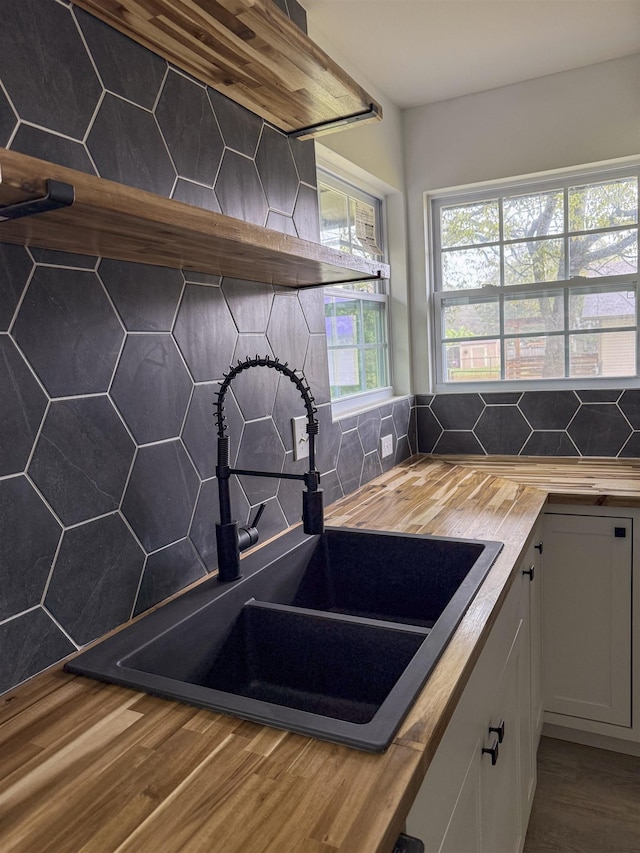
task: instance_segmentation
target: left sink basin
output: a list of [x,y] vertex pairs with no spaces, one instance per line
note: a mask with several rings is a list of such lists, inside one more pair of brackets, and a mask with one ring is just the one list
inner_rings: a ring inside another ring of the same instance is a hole
[[[220,584],[212,578],[73,659],[66,666],[68,671],[120,684],[280,728],[308,734],[371,751],[384,751],[438,660],[502,546],[498,543],[477,542],[475,565],[468,565],[448,593],[451,599],[432,625],[394,621],[394,614],[380,619],[378,601],[374,607],[377,617],[333,611],[314,592],[308,604],[298,599],[317,553],[327,553],[327,536],[332,538],[338,556],[353,538],[353,531],[333,527],[320,536],[307,536],[297,527],[242,559],[243,579],[231,584]],[[451,567],[433,559],[435,536],[399,536],[394,548],[409,547],[423,552],[422,563],[416,552],[414,571],[437,572],[440,577],[453,575]],[[360,530],[359,550],[370,548],[380,556],[380,533]],[[408,575],[406,594],[416,593],[417,576]],[[423,588],[426,599],[433,596],[430,583]],[[467,540],[438,540],[456,545]]]

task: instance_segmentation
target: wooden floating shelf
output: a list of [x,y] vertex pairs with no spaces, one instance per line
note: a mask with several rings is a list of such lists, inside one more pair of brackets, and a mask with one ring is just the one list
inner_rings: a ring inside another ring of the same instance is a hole
[[381,106],[325,53],[270,0],[73,0],[77,5],[284,131],[303,139],[315,137],[352,126],[354,118],[359,124],[382,119]]
[[103,179],[0,147],[0,206],[12,205],[46,196],[48,179],[72,185],[75,198],[70,206],[5,221],[0,207],[0,241],[31,246],[220,275],[298,288],[390,277],[388,265],[344,254],[319,244]]

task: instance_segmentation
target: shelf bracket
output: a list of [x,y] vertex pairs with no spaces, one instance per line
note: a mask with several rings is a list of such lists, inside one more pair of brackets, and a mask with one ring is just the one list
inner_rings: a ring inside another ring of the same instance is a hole
[[46,180],[46,196],[0,207],[0,222],[12,220],[27,216],[35,215],[72,205],[74,201],[75,193],[73,185],[53,180]]
[[367,110],[349,115],[344,117],[330,120],[294,130],[287,133],[288,137],[296,138],[319,132],[325,132],[342,127],[346,125],[367,119],[379,117],[380,112],[379,107],[374,104],[370,104]]

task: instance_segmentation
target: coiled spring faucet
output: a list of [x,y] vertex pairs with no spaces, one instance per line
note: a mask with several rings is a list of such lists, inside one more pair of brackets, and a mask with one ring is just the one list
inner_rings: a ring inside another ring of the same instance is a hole
[[[302,519],[304,532],[308,534],[320,534],[324,531],[323,497],[320,485],[320,474],[315,467],[315,438],[319,430],[314,399],[303,375],[299,376],[288,365],[268,356],[260,357],[256,355],[232,366],[220,384],[216,405],[217,446],[218,456],[216,469],[220,509],[220,522],[216,524],[216,535],[218,559],[218,577],[221,582],[233,581],[240,578],[240,553],[257,542],[259,537],[257,525],[265,505],[261,505],[253,521],[246,527],[239,527],[238,522],[232,519],[229,481],[232,474],[299,480],[304,482]],[[235,377],[245,370],[258,366],[273,369],[285,376],[295,384],[303,400],[307,415],[306,431],[309,437],[309,470],[303,474],[247,470],[230,467],[229,437],[226,433],[224,402],[227,391]]]

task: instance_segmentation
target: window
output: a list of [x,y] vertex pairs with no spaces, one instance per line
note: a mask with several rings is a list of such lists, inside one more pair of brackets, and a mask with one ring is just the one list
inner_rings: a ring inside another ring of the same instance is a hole
[[592,174],[541,184],[521,184],[496,191],[434,197],[431,201],[437,390],[467,390],[465,386],[495,382],[518,384],[535,382],[539,386],[601,384],[603,379],[615,379],[617,384],[638,376],[638,168],[624,172]]
[[[390,381],[388,335],[388,299],[386,282],[375,280],[328,287],[324,288],[324,295],[330,383],[332,401],[345,401],[354,406],[390,393]],[[382,201],[322,171],[319,179],[320,237],[323,244],[343,252],[373,259],[384,257],[382,226]]]

